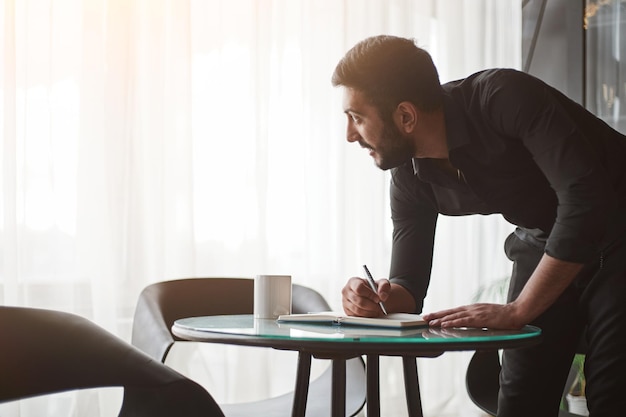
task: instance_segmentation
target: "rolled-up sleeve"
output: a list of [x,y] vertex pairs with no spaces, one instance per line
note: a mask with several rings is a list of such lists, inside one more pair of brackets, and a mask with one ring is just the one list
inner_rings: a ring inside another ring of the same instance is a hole
[[523,73],[502,70],[483,93],[484,103],[488,103],[487,114],[491,115],[494,125],[506,134],[520,139],[555,192],[558,200],[556,220],[548,238],[545,251],[551,256],[566,261],[584,263],[593,259],[605,234],[617,196],[611,185],[611,177],[603,166],[600,138],[589,137],[579,127],[581,120],[575,121],[555,91]]

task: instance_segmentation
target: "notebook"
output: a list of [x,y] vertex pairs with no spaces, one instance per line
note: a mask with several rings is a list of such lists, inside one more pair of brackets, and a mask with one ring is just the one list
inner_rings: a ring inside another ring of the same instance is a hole
[[356,326],[378,327],[391,328],[405,328],[426,327],[427,323],[420,315],[407,313],[393,313],[383,316],[374,318],[350,316],[340,312],[327,311],[325,312],[298,314],[282,315],[278,317],[277,322],[282,322],[309,323]]

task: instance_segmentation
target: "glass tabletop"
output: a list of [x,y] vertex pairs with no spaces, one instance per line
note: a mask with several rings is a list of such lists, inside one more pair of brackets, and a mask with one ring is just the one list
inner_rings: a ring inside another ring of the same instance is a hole
[[538,338],[542,332],[539,328],[532,326],[526,326],[519,330],[497,330],[473,328],[455,328],[449,329],[424,327],[409,329],[398,329],[376,328],[366,326],[298,323],[280,323],[272,319],[256,319],[251,315],[226,315],[222,316],[212,316],[194,317],[177,320],[174,325],[173,330],[180,335],[186,336],[193,335],[192,339],[202,339],[203,333],[210,339],[212,334],[296,341],[346,342],[398,344],[454,344],[490,342],[502,342]]

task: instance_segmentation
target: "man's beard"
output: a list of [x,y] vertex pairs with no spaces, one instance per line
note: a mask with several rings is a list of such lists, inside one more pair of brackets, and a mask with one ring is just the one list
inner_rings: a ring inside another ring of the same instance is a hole
[[379,168],[383,170],[387,170],[401,165],[413,158],[414,150],[412,142],[408,136],[402,134],[394,123],[391,121],[384,124],[381,136],[383,145],[378,146],[375,151],[378,156],[376,163]]

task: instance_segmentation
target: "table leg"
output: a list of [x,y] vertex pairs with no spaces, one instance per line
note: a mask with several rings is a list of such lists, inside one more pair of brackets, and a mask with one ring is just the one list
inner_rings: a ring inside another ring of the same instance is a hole
[[331,402],[332,408],[331,413],[332,417],[345,417],[346,399],[346,359],[344,358],[332,360],[332,397]]
[[366,379],[367,389],[366,394],[367,416],[370,417],[380,417],[380,402],[379,379],[379,356],[377,355],[371,354],[366,356]]
[[292,417],[305,417],[306,405],[308,396],[309,382],[311,366],[311,355],[312,354],[300,351],[298,357],[298,362],[296,380],[292,410]]
[[421,400],[417,370],[416,358],[412,356],[402,356],[403,364],[406,399],[409,417],[423,417],[423,413],[421,405]]

